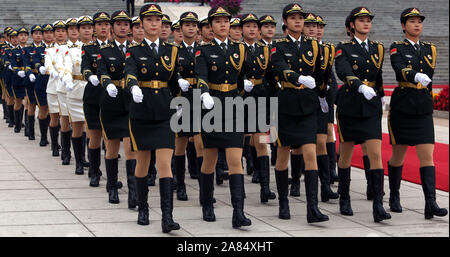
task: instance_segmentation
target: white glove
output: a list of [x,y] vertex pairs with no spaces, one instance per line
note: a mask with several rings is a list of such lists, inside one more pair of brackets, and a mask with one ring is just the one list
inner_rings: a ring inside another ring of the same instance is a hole
[[373,88],[370,87],[364,84],[363,84],[359,86],[358,91],[360,93],[362,93],[367,100],[371,100],[375,95],[376,97],[376,93]]
[[92,75],[90,76],[89,76],[88,80],[90,81],[93,86],[97,86],[99,85],[99,81],[96,75]]
[[17,75],[22,78],[26,77],[25,76],[25,71],[18,71]]
[[66,89],[69,93],[70,92],[73,90],[73,86],[74,86],[72,81],[67,81],[68,82],[65,82]]
[[45,74],[47,70],[45,66],[41,66],[39,69],[39,72],[42,74],[40,75],[45,75]]
[[312,89],[316,87],[316,84],[314,78],[311,76],[306,76],[300,75],[298,81],[299,83],[304,85],[309,88]]
[[328,85],[327,84],[327,89],[325,90],[329,91],[331,87]]
[[322,111],[322,112],[327,113],[328,113],[329,109],[328,102],[327,104],[326,97],[319,97],[320,106]]
[[423,73],[416,73],[415,77],[414,79],[416,83],[420,83],[424,86],[428,86],[428,85],[432,80],[428,77],[429,76]]
[[383,108],[386,102],[384,95],[382,98],[381,96],[381,101]]
[[187,92],[189,88],[190,84],[187,80],[183,79],[179,79],[178,82],[179,86],[183,92]]
[[50,74],[52,78],[53,79],[57,79],[59,75],[60,74],[56,71],[55,70],[51,71],[51,74]]
[[281,88],[283,87],[281,85],[278,81],[277,83],[278,87]]
[[36,78],[34,74],[30,74],[29,77],[30,82],[33,82],[31,83],[35,82]]
[[13,69],[11,65],[9,65],[8,68],[9,69],[12,71],[13,71]]
[[[109,96],[113,98],[115,98],[117,96],[118,92],[117,87],[113,84],[109,84],[106,89],[108,93]],[[134,95],[133,96],[134,98]]]
[[244,80],[244,90],[247,92],[253,91],[252,90],[254,86],[252,82],[248,80]]
[[131,94],[132,92],[133,99],[135,103],[142,103],[143,97],[142,90],[137,86],[133,86],[131,89]]
[[208,92],[206,92],[201,95],[201,100],[206,109],[208,109],[208,110],[213,108],[214,104],[214,100],[213,99]]

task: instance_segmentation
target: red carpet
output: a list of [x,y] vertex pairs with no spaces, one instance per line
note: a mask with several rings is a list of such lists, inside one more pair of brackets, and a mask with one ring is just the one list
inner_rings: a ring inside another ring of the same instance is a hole
[[[446,144],[436,143],[434,151],[434,160],[436,168],[436,188],[442,190],[449,192],[449,145]],[[407,153],[404,163],[402,178],[404,180],[418,184],[421,184],[419,169],[421,167],[415,151],[415,147],[409,147]],[[392,148],[389,142],[389,134],[383,134],[382,143],[382,154],[384,170],[386,176],[388,174],[387,163],[391,156]],[[352,166],[360,168],[363,168],[362,151],[359,145],[355,147],[352,162]]]

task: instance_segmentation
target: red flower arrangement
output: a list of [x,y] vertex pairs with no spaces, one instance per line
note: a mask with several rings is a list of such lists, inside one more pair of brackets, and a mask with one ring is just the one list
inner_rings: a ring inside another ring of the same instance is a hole
[[440,91],[439,95],[434,99],[434,109],[437,110],[445,111],[449,111],[449,88],[447,87]]

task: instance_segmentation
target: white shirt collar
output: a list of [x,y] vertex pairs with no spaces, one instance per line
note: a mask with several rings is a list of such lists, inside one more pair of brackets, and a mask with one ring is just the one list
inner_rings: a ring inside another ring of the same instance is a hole
[[190,47],[194,48],[195,44],[195,40],[192,44],[193,45],[188,45],[183,39],[183,44],[184,44],[186,48],[190,46]]
[[256,43],[255,42],[251,45],[244,41],[245,43],[248,47],[252,46],[255,47]]
[[[116,40],[114,40],[116,45],[117,45],[118,48],[120,45],[123,45]],[[126,40],[123,44],[125,47],[126,49],[127,45],[127,41]]]
[[294,37],[289,34],[288,35],[291,39],[293,42],[300,41],[301,43],[301,40],[302,36],[300,36],[298,40],[294,38]]
[[269,42],[265,41],[267,40],[262,39],[263,42],[267,45],[272,44],[273,41]]
[[[360,44],[360,46],[363,41],[359,39],[358,37],[354,36],[354,37],[359,44]],[[367,37],[365,41],[364,41],[366,44],[367,47],[368,45],[368,39]]]
[[228,38],[226,38],[223,42],[216,38],[214,38],[219,45],[219,47],[222,43],[226,43],[224,44],[228,45]]
[[99,45],[103,45],[101,44],[103,43],[107,44],[107,39],[106,41],[102,41],[99,39],[97,39]]
[[160,41],[158,37],[153,43],[151,40],[150,40],[146,38],[144,38],[148,45],[151,47],[151,44],[154,43],[156,44],[156,48],[160,47],[159,46]]
[[[415,44],[414,42],[407,38],[406,38],[410,43],[413,47]],[[420,44],[420,40],[416,42],[418,43],[417,44],[421,45]]]

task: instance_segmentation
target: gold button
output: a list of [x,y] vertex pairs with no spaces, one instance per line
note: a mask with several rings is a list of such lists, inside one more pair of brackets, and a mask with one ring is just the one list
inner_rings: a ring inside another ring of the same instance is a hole
[[299,71],[302,72],[302,68],[300,68]]
[[363,80],[366,82],[369,80],[365,79]]
[[225,79],[225,83],[228,83],[227,79],[226,81]]
[[368,70],[370,69],[365,70],[367,71],[367,73],[371,72]]
[[145,66],[145,64],[142,64],[142,66]]
[[302,63],[302,59],[299,59],[299,62]]
[[411,63],[410,59],[408,62]]
[[253,79],[256,77],[252,76],[252,80]]
[[368,61],[367,59],[367,63],[370,63],[369,59]]
[[423,69],[420,69],[420,72],[423,72]]
[[226,74],[229,74],[229,71],[226,71]]
[[213,63],[214,64],[216,64],[215,60]]
[[346,89],[346,92],[349,92],[349,89]]
[[227,66],[229,63],[227,60],[226,62]]
[[257,70],[255,69],[257,68],[253,68],[253,71]]
[[193,71],[190,71],[190,74],[193,74]]
[[154,64],[158,67],[159,65],[159,63]]
[[420,64],[424,63],[422,62],[424,61],[420,61]]
[[154,74],[157,76],[160,74],[157,72]]
[[158,92],[158,90],[155,90],[155,94],[159,93]]
[[195,65],[193,64],[195,63],[191,62],[191,66]]
[[256,63],[256,61],[253,62]]
[[287,61],[290,62],[290,60]]

